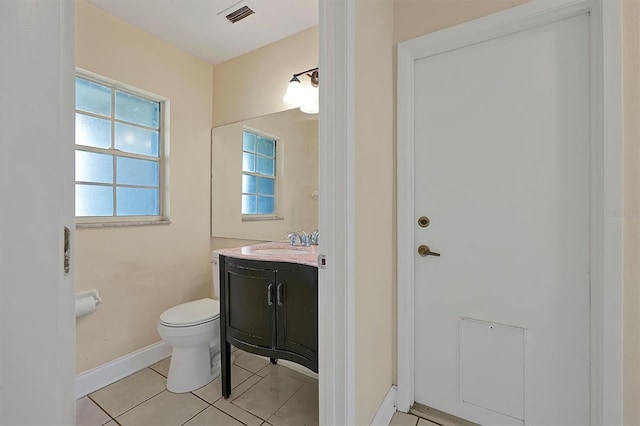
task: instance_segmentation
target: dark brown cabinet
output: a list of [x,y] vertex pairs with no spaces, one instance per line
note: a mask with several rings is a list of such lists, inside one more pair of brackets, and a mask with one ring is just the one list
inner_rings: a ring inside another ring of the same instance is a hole
[[231,394],[230,344],[246,351],[269,357],[274,363],[278,359],[290,360],[317,372],[318,325],[317,268],[312,266],[291,263],[238,259],[220,255],[221,339],[221,359],[222,393],[225,398]]

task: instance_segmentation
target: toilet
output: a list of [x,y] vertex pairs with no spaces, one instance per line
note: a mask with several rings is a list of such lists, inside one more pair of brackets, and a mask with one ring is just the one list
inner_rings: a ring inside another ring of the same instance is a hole
[[[207,298],[181,304],[168,309],[161,314],[157,328],[159,334],[165,342],[173,347],[166,387],[172,393],[186,393],[204,386],[217,377],[220,373],[220,309],[219,300]],[[219,270],[218,255],[215,251],[212,255],[213,271],[213,295],[219,299]]]

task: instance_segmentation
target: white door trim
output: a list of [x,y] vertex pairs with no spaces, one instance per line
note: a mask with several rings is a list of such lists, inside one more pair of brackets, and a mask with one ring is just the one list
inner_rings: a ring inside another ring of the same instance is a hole
[[397,189],[398,247],[397,251],[398,373],[398,410],[407,412],[414,401],[414,262],[413,147],[413,73],[414,61],[433,55],[589,12],[591,17],[591,85],[592,101],[591,234],[593,243],[591,247],[592,282],[591,287],[591,312],[592,370],[591,374],[592,424],[622,424],[622,241],[622,221],[606,216],[606,211],[623,210],[622,181],[622,135],[621,0],[535,0],[529,3],[398,44],[397,131]]
[[321,70],[319,137],[319,207],[320,253],[326,256],[327,266],[319,269],[319,355],[319,423],[331,425],[355,425],[355,402],[354,267],[355,239],[354,198],[354,85],[355,1],[320,0],[320,51],[319,66]]

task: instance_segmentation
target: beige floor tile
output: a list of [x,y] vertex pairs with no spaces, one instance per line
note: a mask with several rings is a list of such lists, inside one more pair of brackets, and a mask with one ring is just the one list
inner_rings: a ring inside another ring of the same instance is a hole
[[416,426],[419,418],[413,415],[401,412],[396,412],[392,418],[391,422],[390,422],[389,426]]
[[113,420],[109,422],[102,426],[119,426],[118,423],[117,423]]
[[114,418],[136,406],[166,389],[166,380],[164,377],[152,370],[147,368],[95,392],[89,396],[110,415]]
[[106,413],[96,404],[91,400],[87,396],[76,401],[76,426],[100,426],[111,421],[111,417]]
[[241,350],[235,351],[235,364],[253,373],[256,373],[266,366],[267,364],[271,364],[269,360],[258,356],[254,354],[248,353]]
[[187,422],[184,426],[209,426],[213,425],[218,426],[245,426],[241,422],[228,415],[215,407],[210,406],[193,418]]
[[314,384],[305,383],[289,400],[267,420],[274,426],[315,426],[319,424],[318,393],[318,386]]
[[197,397],[190,393],[175,394],[168,391],[164,391],[120,416],[115,420],[123,426],[140,426],[144,425],[163,426],[174,426],[181,425],[206,408],[209,405]]
[[240,396],[246,391],[263,379],[258,375],[253,375],[240,384],[235,388],[233,388],[229,399],[232,400],[231,401]]
[[251,414],[236,406],[228,399],[220,398],[213,406],[221,410],[231,416],[237,419],[243,423],[248,426],[261,426],[264,420]]
[[273,364],[270,362],[261,369],[254,374],[256,374],[262,377],[266,377],[265,376],[279,368],[278,364]]
[[[222,397],[221,384],[221,377],[219,376],[207,385],[192,392],[199,397],[212,404],[220,398]],[[241,384],[254,374],[240,367],[233,365],[231,371],[232,390]]]
[[171,357],[169,357],[157,363],[149,367],[165,377],[168,377],[168,373],[171,359]]
[[425,419],[419,418],[418,422],[418,426],[440,426],[439,424]]
[[282,373],[278,370],[275,370],[258,382],[258,383],[238,397],[233,399],[233,404],[238,406],[265,420],[275,413],[279,408],[283,406],[288,399],[304,385],[304,382]]

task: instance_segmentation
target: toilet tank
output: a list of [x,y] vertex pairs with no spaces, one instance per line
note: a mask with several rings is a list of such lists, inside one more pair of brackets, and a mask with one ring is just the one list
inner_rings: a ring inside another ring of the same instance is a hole
[[220,300],[220,286],[219,263],[219,251],[212,251],[211,257],[212,265],[213,290],[213,294],[215,299]]

